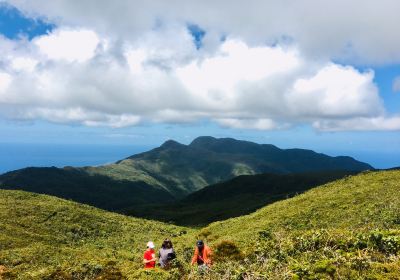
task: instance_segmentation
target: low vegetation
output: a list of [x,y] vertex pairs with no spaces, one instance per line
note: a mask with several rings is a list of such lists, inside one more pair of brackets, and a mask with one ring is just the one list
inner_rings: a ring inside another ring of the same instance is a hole
[[[73,202],[67,201],[44,195],[16,191],[0,190],[0,218],[1,222],[0,239],[0,266],[4,267],[2,274],[3,279],[110,279],[113,274],[118,280],[120,276],[136,275],[137,271],[141,268],[142,256],[147,240],[153,240],[157,244],[161,244],[163,239],[167,237],[175,239],[189,240],[177,244],[178,252],[182,255],[183,244],[193,244],[195,240],[190,239],[189,235],[194,238],[191,229],[123,216]],[[133,276],[129,279],[138,279]]]
[[[0,235],[0,269],[3,279],[383,279],[399,279],[400,271],[400,171],[380,171],[351,176],[316,188],[289,199],[274,203],[249,215],[213,223],[203,229],[194,229],[118,215],[79,204],[50,197],[17,191],[0,191],[0,217],[2,224]],[[149,271],[141,269],[141,259],[146,241],[152,239],[158,244],[166,237],[171,237],[179,254],[170,271],[155,270]],[[202,237],[214,249],[215,263],[211,270],[202,275],[188,265],[193,249],[194,240]]]

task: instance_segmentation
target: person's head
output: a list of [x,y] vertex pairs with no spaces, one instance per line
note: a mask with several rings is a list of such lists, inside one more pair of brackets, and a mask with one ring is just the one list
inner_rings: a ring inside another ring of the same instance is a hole
[[147,248],[150,249],[154,249],[155,247],[154,243],[152,241],[148,241],[150,242],[147,242]]
[[204,244],[203,240],[198,240],[196,243],[197,248],[200,250],[202,250],[204,248]]
[[162,248],[167,249],[171,249],[173,246],[171,240],[167,239],[166,239],[163,241]]

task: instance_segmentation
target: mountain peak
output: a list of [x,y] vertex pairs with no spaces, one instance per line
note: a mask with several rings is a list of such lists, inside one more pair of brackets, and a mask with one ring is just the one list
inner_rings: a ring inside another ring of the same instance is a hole
[[214,143],[218,141],[218,139],[211,136],[202,136],[195,138],[190,144],[189,146],[203,146],[209,144]]
[[184,145],[176,141],[172,140],[168,140],[164,142],[161,146],[163,148],[175,148],[184,146]]

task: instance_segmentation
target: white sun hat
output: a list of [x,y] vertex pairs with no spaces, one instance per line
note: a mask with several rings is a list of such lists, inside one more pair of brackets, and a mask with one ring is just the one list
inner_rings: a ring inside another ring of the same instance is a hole
[[155,248],[155,246],[153,242],[152,241],[148,241],[150,242],[147,242],[147,247],[153,249]]

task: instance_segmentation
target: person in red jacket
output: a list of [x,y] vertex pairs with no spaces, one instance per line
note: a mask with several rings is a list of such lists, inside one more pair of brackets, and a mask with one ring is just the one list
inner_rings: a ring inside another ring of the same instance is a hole
[[154,243],[151,241],[150,240],[147,244],[147,249],[144,254],[144,257],[143,261],[145,268],[146,269],[150,269],[155,268],[156,262],[155,252],[154,247],[155,249]]
[[212,252],[210,248],[206,245],[204,243],[202,240],[198,240],[196,244],[194,255],[192,259],[192,265],[196,264],[203,267],[206,266],[206,267],[210,267],[212,263]]

